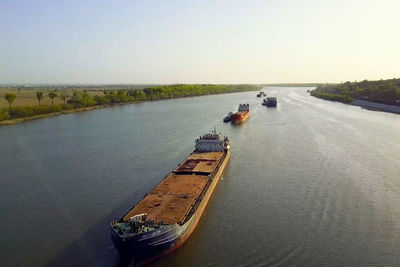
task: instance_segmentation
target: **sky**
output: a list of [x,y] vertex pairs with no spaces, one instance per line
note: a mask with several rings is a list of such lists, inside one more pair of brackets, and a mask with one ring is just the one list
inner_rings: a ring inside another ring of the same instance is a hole
[[87,83],[106,84],[181,83],[276,83],[335,82],[386,79],[400,77],[400,0],[319,0],[207,1],[160,1],[144,0],[132,1],[108,0],[58,0],[40,1],[0,0],[0,83]]

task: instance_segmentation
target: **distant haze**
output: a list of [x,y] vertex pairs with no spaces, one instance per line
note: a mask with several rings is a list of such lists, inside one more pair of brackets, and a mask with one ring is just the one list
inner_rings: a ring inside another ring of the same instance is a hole
[[45,1],[1,0],[0,5],[0,83],[223,83],[278,83],[301,82],[335,82],[400,77],[400,0],[372,0],[292,1],[286,0],[272,1],[93,1],[49,0]]

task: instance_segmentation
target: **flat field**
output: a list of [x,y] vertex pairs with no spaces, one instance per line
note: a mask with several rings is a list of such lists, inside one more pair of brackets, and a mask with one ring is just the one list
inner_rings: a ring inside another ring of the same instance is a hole
[[[36,95],[37,90],[27,89],[20,89],[22,90],[14,89],[8,89],[0,88],[0,109],[7,108],[8,104],[4,97],[6,93],[12,93],[17,96],[12,105],[13,106],[31,106],[38,105],[38,101]],[[51,90],[43,90],[46,96],[42,99],[41,104],[46,105],[51,105],[51,99],[47,95]],[[59,96],[54,99],[54,104],[62,104],[63,100],[59,97],[62,90],[58,89],[56,92]],[[103,95],[102,90],[87,90],[88,94],[93,95],[91,96],[98,95]],[[65,90],[70,96],[72,96],[72,90],[66,89]],[[78,91],[76,88],[74,91]]]

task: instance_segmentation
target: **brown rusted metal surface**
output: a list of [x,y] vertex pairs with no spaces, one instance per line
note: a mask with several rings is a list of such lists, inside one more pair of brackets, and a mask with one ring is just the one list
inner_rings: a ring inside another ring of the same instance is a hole
[[[166,224],[178,223],[182,222],[188,212],[195,203],[197,198],[205,187],[211,177],[210,175],[216,168],[224,156],[224,152],[208,152],[204,153],[193,153],[176,169],[170,174],[133,208],[129,213],[124,216],[124,220],[128,220],[132,216],[143,213],[148,213],[147,220],[162,221]],[[194,175],[198,172],[206,173],[203,175]]]
[[209,179],[209,176],[189,175],[179,175],[171,174],[166,178],[150,193],[136,206],[124,217],[124,221],[137,214],[148,213],[147,220],[154,220],[157,222],[161,220],[167,224],[181,222],[195,200],[199,195]]
[[235,124],[236,123],[240,123],[246,121],[250,114],[250,111],[237,111],[237,112],[231,115],[231,123]]
[[208,152],[206,153],[195,153],[190,155],[178,168],[173,171],[177,173],[190,171],[191,172],[196,172],[211,173],[214,171],[224,154],[224,152]]

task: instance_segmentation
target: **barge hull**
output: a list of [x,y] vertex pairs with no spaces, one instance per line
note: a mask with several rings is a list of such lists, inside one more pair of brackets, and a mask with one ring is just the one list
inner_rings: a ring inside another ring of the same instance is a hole
[[211,184],[202,200],[200,205],[192,217],[187,223],[188,224],[186,232],[181,236],[174,241],[169,244],[166,249],[160,253],[156,252],[153,256],[144,260],[140,262],[141,265],[145,265],[158,260],[162,258],[171,253],[180,247],[190,236],[193,232],[197,226],[210,199],[222,175],[227,163],[230,158],[230,151],[228,151],[219,168]]
[[238,112],[234,114],[231,116],[231,120],[232,124],[238,124],[243,122],[246,121],[250,114],[250,111],[238,111]]

